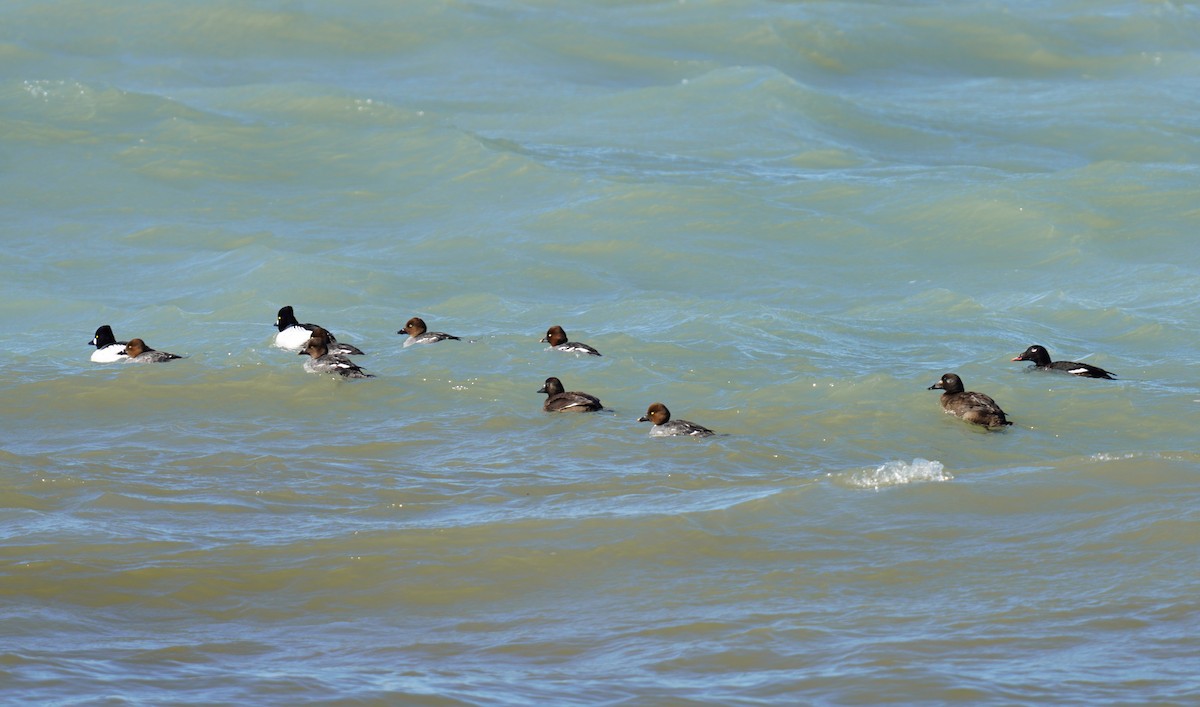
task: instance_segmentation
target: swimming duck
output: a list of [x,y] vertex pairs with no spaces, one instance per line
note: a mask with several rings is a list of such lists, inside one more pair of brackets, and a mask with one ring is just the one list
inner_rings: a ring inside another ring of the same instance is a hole
[[565,332],[561,326],[556,325],[550,327],[547,331],[545,336],[541,340],[542,343],[549,343],[553,350],[564,352],[597,356],[602,356],[596,349],[586,344],[569,341]]
[[1029,361],[1034,364],[1031,369],[1050,371],[1058,371],[1083,377],[1115,380],[1115,375],[1104,369],[1089,364],[1066,361],[1052,361],[1048,352],[1044,347],[1035,344],[1030,346],[1022,353],[1012,359],[1012,361]]
[[319,333],[311,337],[302,351],[297,354],[310,356],[304,362],[304,369],[311,373],[331,373],[344,378],[365,378],[374,377],[349,359],[346,355],[329,352],[327,334],[323,329]]
[[164,362],[184,357],[177,355],[170,353],[156,350],[147,346],[143,340],[139,338],[133,338],[124,346],[124,354],[129,362],[145,363],[156,362]]
[[125,360],[125,347],[128,342],[117,342],[110,325],[102,325],[96,331],[92,340],[88,343],[96,348],[89,357],[92,362],[110,363]]
[[598,398],[590,394],[579,392],[566,392],[559,378],[551,377],[546,379],[544,385],[536,392],[548,395],[543,407],[546,412],[585,412],[602,410],[603,406]]
[[1004,412],[991,397],[978,392],[964,391],[964,386],[959,376],[953,373],[945,373],[937,383],[929,387],[930,390],[939,389],[944,391],[940,398],[940,403],[944,411],[968,422],[990,428],[995,428],[1011,425]]
[[646,414],[638,419],[639,423],[648,421],[653,423],[649,433],[650,436],[684,436],[707,437],[715,434],[712,430],[687,420],[672,420],[669,409],[663,403],[655,402],[648,407]]
[[412,317],[397,334],[402,334],[406,333],[409,335],[402,346],[407,347],[416,344],[423,344],[434,343],[445,340],[461,340],[460,337],[451,335],[443,332],[428,332],[426,324],[420,317]]
[[[279,331],[275,337],[275,346],[286,349],[295,351],[304,350],[315,329],[324,328],[311,323],[300,323],[296,318],[292,306],[284,306],[278,311],[275,325]],[[363,351],[352,345],[341,343],[337,341],[333,334],[325,330],[328,335],[327,345],[331,352],[346,355],[364,355]]]

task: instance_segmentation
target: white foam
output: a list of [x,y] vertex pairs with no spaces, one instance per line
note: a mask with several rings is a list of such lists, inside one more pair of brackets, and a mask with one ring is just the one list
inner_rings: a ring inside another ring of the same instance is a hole
[[1137,455],[1130,453],[1118,454],[1120,453],[1113,453],[1103,452],[1094,454],[1090,457],[1093,461],[1104,462],[1126,460],[1136,458]]
[[847,485],[856,488],[868,488],[876,490],[882,488],[920,482],[940,482],[953,480],[953,476],[945,470],[941,462],[916,457],[910,462],[895,460],[887,462],[873,469],[849,472],[842,474],[840,480]]

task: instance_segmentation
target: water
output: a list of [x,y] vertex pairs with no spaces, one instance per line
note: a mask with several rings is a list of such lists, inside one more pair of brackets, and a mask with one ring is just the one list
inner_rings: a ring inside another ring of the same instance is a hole
[[[9,703],[757,704],[762,703],[1194,704],[1200,694],[1197,405],[1196,183],[1200,172],[1200,7],[1185,2],[467,3],[11,2],[0,9],[0,192],[3,202],[4,440],[0,448],[0,695]],[[297,355],[271,347],[275,311],[284,304],[369,352],[360,362],[378,378],[344,383],[304,373]],[[1016,425],[989,434],[942,415],[929,385],[949,370],[999,401]],[[93,365],[86,342],[99,324],[189,358],[157,366]],[[1117,372],[1117,382],[1030,373],[1010,359],[1031,344]],[[535,391],[549,375],[603,398],[607,412],[548,417]],[[654,400],[722,435],[707,440],[651,439],[637,419]],[[470,340],[404,349],[396,332],[411,315]],[[552,323],[605,353],[587,360],[547,352],[537,341]]]

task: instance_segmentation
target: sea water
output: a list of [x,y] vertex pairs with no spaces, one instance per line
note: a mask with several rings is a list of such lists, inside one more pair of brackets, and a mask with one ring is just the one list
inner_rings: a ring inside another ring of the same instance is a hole
[[[547,704],[1194,703],[1200,694],[1200,456],[1197,447],[1200,6],[1187,1],[901,2],[185,1],[12,2],[0,7],[0,311],[5,324],[0,494],[0,698],[10,704]],[[284,305],[368,352],[357,361],[376,378],[344,382],[306,373],[296,353],[273,347],[275,312]],[[1015,425],[989,433],[944,415],[930,385],[948,371],[998,401]],[[92,364],[87,342],[100,324],[187,358],[161,365]],[[1116,372],[1116,382],[1033,372],[1011,358],[1032,344]],[[549,375],[603,399],[605,411],[586,415],[546,415],[536,391]],[[721,434],[709,439],[654,439],[637,419],[653,401]],[[397,331],[413,315],[464,340],[404,348]],[[582,358],[550,351],[538,340],[554,323],[604,355]]]

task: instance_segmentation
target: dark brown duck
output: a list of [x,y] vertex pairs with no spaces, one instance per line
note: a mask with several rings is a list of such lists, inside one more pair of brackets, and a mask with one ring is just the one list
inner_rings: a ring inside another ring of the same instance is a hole
[[582,412],[597,411],[603,409],[601,402],[597,397],[586,393],[565,391],[561,381],[555,377],[546,378],[544,385],[536,392],[547,394],[547,398],[542,408],[548,412]]
[[939,389],[944,391],[940,398],[940,403],[944,411],[968,422],[992,429],[1010,425],[1005,413],[992,398],[982,393],[964,390],[964,386],[960,377],[953,373],[945,373],[938,382],[929,387],[930,390]]

